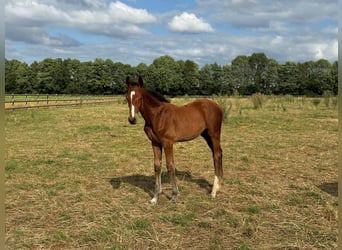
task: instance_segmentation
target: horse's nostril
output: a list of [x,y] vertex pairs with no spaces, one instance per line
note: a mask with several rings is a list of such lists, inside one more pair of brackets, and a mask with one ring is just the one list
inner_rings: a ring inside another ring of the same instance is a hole
[[136,119],[134,116],[133,118],[131,117],[128,118],[129,123],[133,125],[134,124],[136,124]]

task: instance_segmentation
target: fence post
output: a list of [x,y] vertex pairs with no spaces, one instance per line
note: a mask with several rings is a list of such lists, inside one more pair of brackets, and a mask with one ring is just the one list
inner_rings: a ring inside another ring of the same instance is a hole
[[40,94],[37,94],[37,107],[39,110],[39,105],[40,99],[39,101]]
[[14,96],[13,92],[11,98],[12,106],[12,110],[15,110],[13,109],[14,105]]
[[29,95],[25,94],[25,108],[28,109],[28,104],[27,106],[28,102],[28,96]]
[[47,93],[46,102],[46,103],[48,107],[49,99],[49,95]]
[[12,92],[12,111],[14,111],[14,101],[15,103],[14,98],[14,94]]

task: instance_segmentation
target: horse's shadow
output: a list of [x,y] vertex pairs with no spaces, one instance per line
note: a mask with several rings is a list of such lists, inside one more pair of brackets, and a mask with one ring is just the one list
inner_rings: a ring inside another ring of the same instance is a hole
[[321,189],[323,191],[333,196],[338,197],[338,183],[336,182],[333,182],[329,183],[324,183],[318,186],[317,187]]
[[[155,182],[155,176],[148,176],[137,174],[133,175],[125,176],[121,177],[113,178],[109,181],[113,189],[118,189],[122,183],[127,183],[131,185],[141,189],[152,197],[153,197],[153,193]],[[190,172],[186,171],[180,171],[176,170],[176,175],[178,180],[186,181],[196,183],[200,188],[205,189],[209,194],[213,186],[205,179],[203,178],[193,178]],[[162,184],[166,184],[170,182],[169,176],[167,172],[162,172]]]

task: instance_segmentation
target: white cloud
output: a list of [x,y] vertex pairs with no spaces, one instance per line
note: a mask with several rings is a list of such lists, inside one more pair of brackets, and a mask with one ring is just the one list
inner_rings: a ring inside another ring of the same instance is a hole
[[145,24],[152,23],[156,21],[155,17],[148,13],[146,9],[136,9],[118,1],[109,5],[109,12],[111,16],[114,20],[112,21],[119,21],[132,23],[139,24]]
[[60,22],[59,23],[71,22],[78,23],[80,18],[90,18],[89,22],[96,20],[96,23],[106,22],[110,21],[115,23],[120,22],[125,22],[139,24],[146,24],[155,22],[156,18],[145,9],[139,9],[131,7],[119,1],[113,2],[98,0],[42,0],[26,1],[28,0],[8,0],[5,5],[6,21],[21,20],[25,19],[28,21]]
[[[27,61],[40,60],[48,57],[75,58],[82,60],[92,60],[96,58],[108,58],[133,65],[143,62],[149,64],[157,57],[168,54],[178,60],[193,60],[202,65],[215,62],[228,65],[237,55],[250,55],[255,52],[262,52],[281,63],[288,61],[300,62],[325,58],[332,62],[336,60],[338,55],[337,0],[317,0],[313,3],[295,0],[282,1],[278,0],[270,2],[263,0],[195,0],[196,5],[184,12],[185,8],[170,7],[169,11],[150,11],[151,6],[146,5],[146,9],[135,7],[143,2],[106,0],[6,0],[5,10],[6,44],[6,58],[14,58]],[[168,30],[174,33],[165,32]]]
[[[60,7],[62,3],[62,8],[64,9],[68,9],[72,8],[80,10],[78,9],[82,8],[93,9],[98,9],[105,8],[106,6],[106,1],[102,0],[45,0],[45,2],[51,1],[54,5],[58,4]],[[65,6],[65,7],[63,6],[64,4]]]
[[338,16],[337,0],[325,0],[307,1],[289,0],[285,1],[275,0],[276,1],[254,0],[197,0],[198,6],[198,10],[202,13],[208,13],[208,19],[211,22],[226,24],[227,23],[237,28],[244,29],[248,28],[253,29],[267,28],[269,27],[272,32],[272,23],[288,23],[294,25],[300,25],[313,22],[319,22],[323,20],[336,21]]
[[187,36],[179,34],[161,35],[158,36],[149,34],[142,39],[138,37],[121,40],[116,38],[115,42],[110,41],[106,42],[81,44],[77,48],[73,47],[62,47],[58,50],[50,47],[47,43],[42,45],[32,45],[27,49],[19,47],[14,47],[13,43],[6,42],[6,54],[7,59],[15,58],[20,60],[26,56],[34,57],[34,60],[41,60],[48,57],[72,58],[76,58],[82,61],[92,60],[96,58],[111,59],[114,61],[131,64],[133,66],[143,62],[150,65],[158,56],[169,55],[176,60],[193,60],[201,66],[216,62],[222,65],[230,64],[233,59],[239,55],[250,55],[255,52],[264,52],[267,57],[275,59],[280,63],[285,63],[286,61],[301,62],[324,58],[332,62],[337,60],[337,39],[327,42],[323,40],[315,42],[312,37],[297,37],[293,38],[270,35],[257,36],[251,35],[239,35],[231,36],[228,34],[219,33],[220,39],[217,39],[216,33],[211,33],[204,36],[197,36],[191,39]]
[[326,43],[317,43],[312,45],[312,50],[314,54],[316,60],[322,59],[326,59],[330,60],[338,57],[338,44],[337,39]]
[[68,19],[67,15],[60,10],[55,7],[55,6],[43,4],[38,2],[32,1],[20,1],[9,2],[5,7],[5,23],[20,23],[20,25],[28,26],[31,24],[36,24],[44,22],[47,24],[61,20]]
[[284,39],[282,39],[284,38],[280,36],[276,36],[276,37],[270,40],[270,45],[275,46],[281,45],[282,44]]
[[[128,37],[134,35],[147,33],[142,26],[156,22],[156,18],[146,10],[133,8],[119,1],[113,2],[106,5],[104,1],[95,1],[91,4],[90,0],[83,0],[77,5],[88,6],[88,8],[76,8],[70,4],[78,2],[72,1],[67,6],[65,0],[61,4],[52,0],[45,1],[39,0],[34,1],[18,0],[16,1],[8,1],[5,7],[6,18],[5,18],[7,38],[11,39],[18,38],[22,33],[26,33],[26,36],[21,36],[19,40],[31,43],[34,41],[39,42],[39,39],[33,39],[27,31],[35,27],[43,33],[48,34],[48,28],[67,28],[76,29],[83,33],[94,34],[99,34],[112,37]],[[20,31],[18,35],[11,31],[13,30]]]
[[174,16],[173,18],[168,24],[169,29],[174,32],[191,33],[200,33],[213,32],[214,30],[209,23],[205,22],[202,18],[197,18],[195,14],[191,13],[183,12],[182,14],[178,16],[178,15]]

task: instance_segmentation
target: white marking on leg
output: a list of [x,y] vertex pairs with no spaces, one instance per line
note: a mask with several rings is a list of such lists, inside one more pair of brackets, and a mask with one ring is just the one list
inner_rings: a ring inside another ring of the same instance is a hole
[[219,189],[220,188],[219,181],[218,177],[215,175],[214,183],[213,186],[211,194],[214,199],[216,195],[216,193]]
[[157,202],[157,198],[155,197],[149,202],[152,204],[156,204]]
[[133,119],[135,115],[135,108],[133,104],[133,96],[135,95],[135,91],[131,91],[130,93],[131,105],[131,115]]

